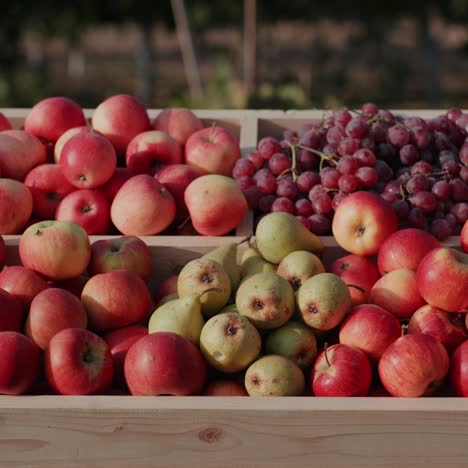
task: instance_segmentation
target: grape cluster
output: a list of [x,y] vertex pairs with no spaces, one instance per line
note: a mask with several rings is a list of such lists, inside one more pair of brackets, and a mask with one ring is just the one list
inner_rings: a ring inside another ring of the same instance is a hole
[[248,153],[247,157],[238,161],[232,174],[242,190],[251,208],[258,214],[281,211],[293,214],[311,231],[318,235],[330,235],[334,211],[343,198],[356,191],[366,190],[375,192],[393,206],[402,227],[414,227],[430,231],[441,240],[457,234],[468,216],[468,115],[455,107],[444,114],[429,120],[418,117],[400,117],[371,103],[365,103],[360,110],[334,109],[324,115],[323,119],[310,122],[297,131],[285,130],[280,139],[269,136],[260,139],[256,150]]

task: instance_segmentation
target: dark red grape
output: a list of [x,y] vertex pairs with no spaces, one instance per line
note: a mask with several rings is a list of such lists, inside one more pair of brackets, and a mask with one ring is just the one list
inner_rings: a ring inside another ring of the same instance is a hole
[[457,202],[464,202],[468,201],[468,184],[466,184],[463,180],[459,178],[455,178],[452,182],[452,199]]
[[344,127],[346,126],[348,122],[352,119],[352,115],[351,114],[348,110],[344,109],[333,109],[332,112],[332,117],[334,122]]
[[457,161],[453,160],[448,160],[443,163],[441,168],[442,170],[447,172],[447,174],[451,177],[455,177],[459,175],[460,171],[460,166]]
[[407,128],[400,124],[397,124],[389,128],[387,135],[388,142],[394,146],[400,148],[409,143],[410,139],[410,133]]
[[330,143],[328,143],[323,147],[322,152],[328,155],[333,155],[337,154],[337,145]]
[[329,213],[332,209],[332,201],[330,197],[327,193],[320,193],[315,196],[313,200],[311,200],[312,206],[315,212],[318,213],[324,214]]
[[260,198],[258,203],[258,207],[261,212],[267,213],[271,212],[271,208],[273,203],[276,199],[277,198],[275,195],[269,194],[270,195],[265,195]]
[[392,179],[394,174],[392,169],[391,168],[386,162],[381,160],[377,160],[375,164],[375,168],[378,174],[379,180],[380,181],[386,182]]
[[467,131],[466,127],[468,124],[468,113],[464,113],[456,119],[456,125],[460,128],[466,131]]
[[[283,130],[283,141],[288,143],[295,144],[298,140],[298,135],[293,131],[289,130],[285,130],[284,132]],[[285,145],[280,145],[283,146],[284,148],[288,148],[290,146],[287,144]]]
[[317,155],[311,152],[299,148],[296,152],[297,164],[298,168],[302,171],[307,171],[312,170],[318,167],[320,159]]
[[331,127],[327,130],[326,140],[329,144],[330,143],[338,145],[339,143],[346,135],[344,127],[340,125],[336,125]]
[[410,211],[410,207],[407,201],[406,201],[402,199],[397,199],[392,203],[392,207],[398,217],[398,218],[403,220],[407,219]]
[[271,212],[284,212],[289,213],[295,215],[296,211],[294,203],[291,199],[284,197],[280,197],[275,200],[274,201],[271,207]]
[[360,148],[360,144],[358,139],[350,137],[345,137],[339,142],[338,146],[337,151],[341,156],[352,155]]
[[317,130],[313,129],[314,130],[310,130],[304,134],[303,134],[299,140],[299,144],[301,144],[307,147],[314,149],[319,149],[321,145],[321,138],[319,133]]
[[466,183],[468,183],[468,166],[463,166],[460,171],[460,172],[459,176],[461,180],[462,180]]
[[369,134],[369,125],[364,121],[357,117],[353,117],[348,123],[345,128],[346,134],[350,137],[354,139],[361,139],[365,137]]
[[259,201],[260,199],[263,195],[259,188],[256,186],[252,186],[242,191],[246,199],[250,209],[255,209],[258,207]]
[[391,122],[395,121],[395,117],[394,116],[390,111],[386,110],[379,110],[378,113],[379,116],[386,121]]
[[352,156],[343,156],[338,162],[336,169],[342,174],[354,174],[360,165],[358,160]]
[[264,161],[265,161],[261,155],[258,151],[250,151],[245,158],[252,162],[257,170],[262,168]]
[[455,204],[451,207],[450,212],[451,213],[456,217],[458,224],[463,225],[466,221],[468,218],[468,202],[460,202]]
[[338,181],[341,175],[340,173],[337,169],[329,167],[327,167],[322,170],[320,174],[321,184],[324,187],[330,189],[334,189],[338,188]]
[[269,169],[260,169],[253,177],[256,184],[264,194],[271,194],[276,191],[277,185],[276,179]]
[[422,149],[427,148],[431,143],[432,139],[432,135],[429,129],[423,126],[417,126],[412,128],[410,132],[411,137],[411,141],[417,148]]
[[279,175],[291,168],[292,162],[289,157],[282,153],[274,153],[268,161],[268,166],[272,173],[276,175]]
[[403,121],[403,125],[408,128],[411,129],[419,127],[427,128],[427,124],[425,120],[419,117],[415,116],[410,116],[412,117],[405,117]]
[[435,147],[438,151],[447,150],[451,149],[452,145],[449,138],[445,133],[435,131],[434,134],[433,143]]
[[407,144],[401,148],[399,152],[400,158],[401,163],[410,166],[417,162],[420,158],[420,155],[418,150],[415,146],[411,144]]
[[395,194],[390,192],[384,191],[384,192],[380,194],[380,197],[387,201],[389,204],[393,204],[396,200],[400,198],[399,194]]
[[337,210],[336,209],[339,204],[348,194],[341,191],[337,191],[333,196],[332,203],[333,210]]
[[439,132],[448,133],[450,128],[450,122],[446,116],[440,115],[428,121],[428,125],[431,130]]
[[316,213],[309,217],[308,219],[310,223],[310,231],[317,235],[325,235],[329,233],[331,228],[331,223],[330,219],[326,216],[322,214]]
[[427,220],[426,216],[420,208],[414,207],[409,210],[410,211],[408,215],[408,224],[412,227],[420,229],[424,229],[426,226]]
[[452,228],[446,219],[435,219],[431,222],[430,229],[431,233],[437,238],[441,241],[446,240],[451,234]]
[[373,116],[377,114],[379,110],[379,108],[375,103],[369,102],[362,105],[361,109],[363,113],[369,116]]
[[434,156],[431,150],[427,148],[425,149],[421,149],[420,152],[421,161],[425,162],[429,164],[433,163],[434,161]]
[[303,216],[296,216],[296,217],[310,232],[311,227],[311,223],[308,218],[306,218]]
[[432,172],[432,166],[428,163],[424,161],[417,161],[411,168],[411,174],[414,175],[419,174],[426,175],[426,176],[431,174]]
[[326,189],[320,184],[315,184],[309,192],[308,197],[309,195],[309,200],[312,201],[318,194],[327,193]]
[[424,177],[426,176],[419,174],[415,174],[417,175],[414,175],[406,182],[405,187],[408,193],[411,194],[416,194],[417,192],[424,191],[428,189],[428,184],[427,177]]
[[431,189],[432,193],[440,200],[444,201],[449,199],[450,198],[452,186],[447,182],[442,180],[438,180],[440,181],[435,182]]
[[468,143],[464,143],[461,147],[459,153],[459,158],[461,163],[465,165],[468,165]]
[[380,143],[377,148],[377,152],[378,158],[383,160],[386,161],[393,161],[396,155],[396,150],[391,144],[387,143]]
[[378,123],[373,124],[370,131],[370,136],[375,142],[380,143],[386,142],[387,138],[387,133],[388,129],[387,126],[380,122],[376,122]]
[[365,137],[367,138],[362,139],[360,143],[361,148],[366,149],[368,149],[375,153],[377,146],[373,138],[369,137]]
[[256,169],[255,165],[250,160],[243,158],[244,159],[239,159],[236,163],[233,170],[233,177],[236,179],[243,176],[252,176],[254,173]]
[[385,188],[385,192],[391,193],[393,194],[400,195],[401,193],[401,186],[399,182],[395,180],[393,180],[388,182]]
[[270,159],[272,155],[276,153],[281,152],[282,148],[279,142],[276,138],[270,137],[264,137],[259,141],[258,146],[258,150],[262,157],[266,160]]
[[462,114],[463,113],[461,109],[459,108],[451,108],[447,111],[446,116],[446,117],[451,121],[455,122]]
[[363,187],[370,188],[377,184],[378,178],[378,174],[375,168],[371,167],[363,166],[358,169],[355,174]]
[[431,192],[427,191],[419,191],[412,195],[410,200],[413,206],[421,209],[425,213],[431,213],[436,209],[437,205],[437,199],[435,195]]
[[354,159],[358,161],[358,163],[362,166],[374,166],[376,161],[376,158],[374,152],[367,148],[362,148],[358,150],[353,154]]
[[236,181],[242,191],[243,191],[250,187],[255,186],[255,182],[251,176],[241,176],[237,178]]
[[287,178],[283,178],[278,181],[277,185],[276,194],[279,197],[284,197],[293,200],[295,199],[298,193],[298,189],[295,183],[291,180]]
[[452,231],[456,227],[458,222],[456,216],[452,213],[450,212],[445,215],[445,218],[451,227]]
[[457,161],[457,155],[451,151],[447,150],[444,150],[439,153],[438,160],[441,165],[450,160]]
[[301,216],[303,216],[307,218],[313,214],[314,212],[311,202],[307,199],[300,199],[295,202],[295,206],[297,214]]
[[296,181],[296,184],[299,190],[304,193],[308,193],[314,185],[320,184],[321,179],[319,173],[311,171],[306,171],[299,175]]
[[352,174],[344,174],[339,178],[338,183],[338,188],[342,191],[348,193],[352,193],[358,190],[360,185],[360,180],[356,175]]

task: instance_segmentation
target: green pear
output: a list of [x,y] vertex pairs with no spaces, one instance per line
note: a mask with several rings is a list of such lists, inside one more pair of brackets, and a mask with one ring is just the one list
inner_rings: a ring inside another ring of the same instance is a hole
[[232,373],[240,371],[249,366],[256,358],[260,352],[261,348],[261,339],[257,330],[247,318],[235,312],[219,314],[208,320],[201,331],[200,340],[200,348],[203,355],[209,364],[217,370],[227,373]]
[[162,298],[157,305],[157,307],[159,307],[169,302],[179,298],[178,294],[176,293],[172,293]]
[[326,272],[324,266],[319,258],[314,254],[310,252],[301,250],[303,251],[294,251],[287,255],[279,264],[277,270],[277,274],[288,280],[295,291],[297,291],[304,281],[317,274]]
[[283,356],[277,355],[267,355],[254,362],[247,370],[245,376],[245,387],[250,396],[299,396],[303,395],[305,388],[305,379],[302,370],[291,360]]
[[296,217],[288,213],[280,212],[274,212],[266,215],[260,220],[257,226],[255,235],[257,248],[265,260],[278,265],[286,256],[292,252],[299,250],[305,250],[311,252],[321,252],[324,247],[322,240],[317,236],[309,231]]
[[267,338],[265,348],[267,353],[281,355],[292,360],[302,369],[311,365],[315,360],[317,353],[317,341],[315,336],[313,330],[302,322],[292,321],[271,332]]
[[243,281],[239,287],[236,294],[236,303],[239,314],[247,316],[256,327],[262,329],[271,329],[279,327],[288,321],[291,317],[295,308],[295,299],[294,292],[290,284],[283,278],[275,273],[269,272],[255,274]]
[[303,283],[297,293],[297,302],[303,321],[309,326],[319,330],[330,330],[339,324],[350,310],[352,306],[350,293],[347,285],[336,275],[329,273],[321,273],[310,278]]
[[241,264],[240,268],[242,281],[251,276],[258,273],[269,272],[276,272],[276,266],[269,262],[265,260],[257,249],[253,247],[250,247],[245,250],[241,259]]
[[196,345],[199,345],[201,331],[205,323],[201,311],[201,297],[212,290],[208,290],[200,294],[195,294],[170,301],[156,309],[153,313],[149,321],[148,328],[149,333],[162,332],[172,332],[181,335]]
[[201,297],[201,308],[202,314],[206,317],[210,317],[220,312],[223,307],[228,303],[231,293],[231,283],[228,275],[220,264],[213,260],[206,258],[198,258],[187,263],[182,269],[179,274],[177,282],[177,291],[180,298],[208,292]]

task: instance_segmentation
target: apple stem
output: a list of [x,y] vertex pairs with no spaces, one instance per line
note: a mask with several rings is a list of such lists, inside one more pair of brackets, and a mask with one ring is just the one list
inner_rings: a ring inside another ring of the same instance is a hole
[[357,289],[364,294],[366,293],[366,290],[363,288],[357,285],[353,284],[346,284],[346,286],[351,287]]
[[326,341],[324,344],[324,351],[325,359],[327,363],[328,366],[331,367],[331,364],[328,357],[328,344]]
[[407,334],[408,330],[408,324],[404,323],[402,323],[401,326],[401,336],[405,336]]

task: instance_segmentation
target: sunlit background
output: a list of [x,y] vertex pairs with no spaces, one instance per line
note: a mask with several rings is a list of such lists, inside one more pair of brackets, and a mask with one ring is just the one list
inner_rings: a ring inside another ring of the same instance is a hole
[[63,95],[73,98],[86,107],[94,107],[108,95],[124,92],[136,95],[150,108],[181,105],[199,108],[323,108],[339,105],[353,106],[369,100],[391,108],[429,108],[468,107],[468,0],[360,1],[356,2],[291,0],[287,1],[250,0],[225,2],[195,0],[149,1],[115,0],[66,2],[46,1],[8,1],[0,16],[0,107],[29,107],[45,96]]

